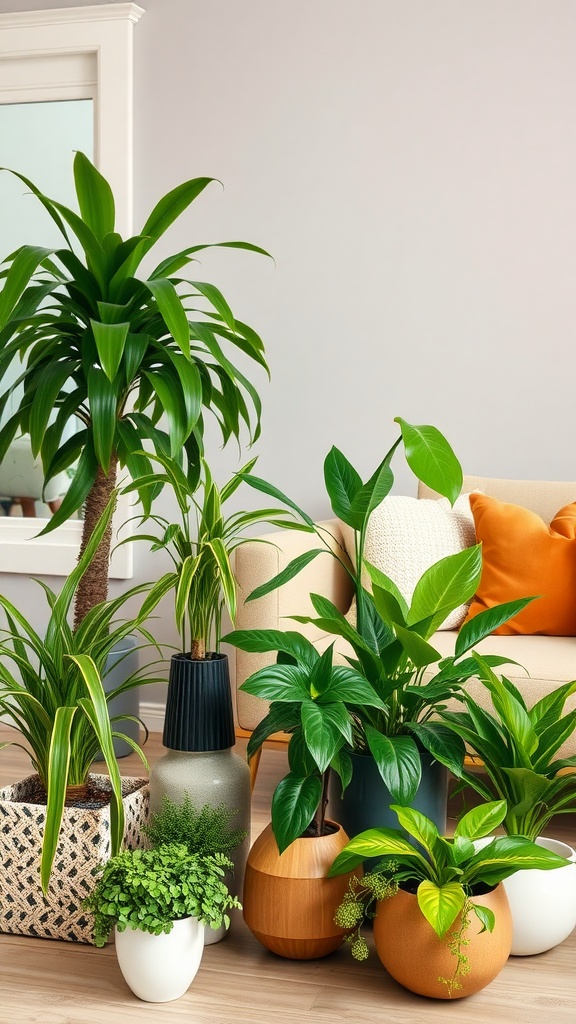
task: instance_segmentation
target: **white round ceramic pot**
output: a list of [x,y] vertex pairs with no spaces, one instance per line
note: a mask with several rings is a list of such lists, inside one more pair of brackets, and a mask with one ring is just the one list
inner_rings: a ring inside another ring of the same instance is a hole
[[535,843],[570,860],[571,864],[552,870],[529,869],[518,871],[503,882],[508,897],[513,921],[513,937],[511,955],[523,956],[537,954],[550,949],[564,941],[576,927],[576,851],[569,846],[557,840],[539,837]]
[[191,917],[175,921],[170,933],[156,936],[144,931],[128,928],[122,932],[115,931],[116,952],[121,971],[132,992],[140,999],[149,1002],[164,1002],[177,999],[187,991],[199,968],[204,946],[204,926],[195,918]]

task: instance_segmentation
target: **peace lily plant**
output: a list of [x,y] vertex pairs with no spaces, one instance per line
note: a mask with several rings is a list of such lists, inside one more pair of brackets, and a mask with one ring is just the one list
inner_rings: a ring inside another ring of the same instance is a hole
[[[482,566],[480,545],[440,560],[421,576],[409,606],[393,580],[371,565],[364,563],[371,581],[371,592],[363,587],[362,570],[366,531],[371,513],[389,493],[394,478],[389,464],[396,449],[403,443],[407,461],[419,479],[454,502],[462,485],[462,470],[446,439],[432,426],[412,426],[399,417],[401,434],[366,484],[337,448],[329,453],[323,470],[333,512],[355,530],[355,562],[352,566],[333,536],[278,490],[257,477],[243,476],[252,486],[285,502],[300,519],[300,527],[316,534],[323,545],[296,557],[281,573],[249,594],[248,601],[265,595],[287,582],[322,553],[335,557],[352,580],[357,599],[357,621],[355,627],[325,596],[310,594],[316,616],[291,616],[297,622],[314,624],[322,633],[345,639],[351,648],[345,659],[364,678],[378,699],[352,709],[352,729],[338,753],[338,768],[344,790],[352,777],[351,751],[371,754],[394,801],[410,805],[421,781],[421,748],[454,772],[461,772],[466,747],[458,735],[437,718],[437,711],[477,673],[477,661],[466,656],[479,641],[527,604],[527,600],[514,601],[483,612],[461,630],[455,655],[443,659],[429,640],[450,612],[470,599],[478,587]],[[244,651],[260,652],[280,651],[284,660],[295,655],[278,631],[252,630],[233,633],[227,640]],[[271,710],[252,737],[249,751],[279,729],[280,712]],[[271,675],[266,695],[269,700],[290,701],[289,691],[283,686],[275,693]],[[254,694],[261,677],[258,672],[241,687]],[[496,667],[506,660],[490,655],[486,662]]]
[[[115,201],[109,184],[84,154],[74,155],[74,179],[79,213],[44,195],[36,185],[21,174],[11,171],[32,191],[62,234],[62,246],[54,250],[26,244],[4,260],[0,298],[0,380],[13,364],[19,368],[18,380],[0,395],[0,417],[14,385],[23,389],[17,409],[0,428],[0,462],[17,433],[29,434],[33,455],[41,457],[46,481],[75,466],[69,490],[43,532],[53,530],[83,508],[82,553],[115,488],[119,467],[135,479],[153,471],[146,447],[161,456],[185,450],[191,467],[199,474],[203,448],[204,412],[212,413],[220,425],[224,442],[239,437],[243,423],[253,441],[260,431],[260,402],[257,391],[230,358],[234,349],[267,370],[262,341],[251,327],[236,319],[220,290],[210,283],[181,276],[183,271],[207,245],[197,243],[161,260],[148,274],[141,274],[141,265],[169,228],[214,179],[194,178],[171,190],[156,204],[139,233],[124,240],[115,229]],[[78,626],[88,611],[107,596],[111,530],[109,526],[77,586],[74,623]],[[264,252],[259,247],[243,242],[218,242],[218,246]],[[140,494],[146,510],[153,496],[146,488]],[[79,428],[65,440],[71,420]]]

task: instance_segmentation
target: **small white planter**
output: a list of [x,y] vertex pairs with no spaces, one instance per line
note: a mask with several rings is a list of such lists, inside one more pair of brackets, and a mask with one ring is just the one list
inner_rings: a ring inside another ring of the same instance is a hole
[[191,917],[175,921],[170,933],[156,936],[144,931],[128,928],[122,932],[115,931],[116,952],[121,971],[132,992],[140,999],[149,1002],[164,1002],[177,999],[187,991],[199,968],[204,948],[204,926],[195,918]]
[[503,882],[508,897],[513,919],[513,938],[511,955],[533,955],[550,949],[564,941],[576,927],[576,851],[569,846],[557,840],[539,837],[535,843],[568,859],[572,862],[564,867],[551,870],[528,869],[518,871]]

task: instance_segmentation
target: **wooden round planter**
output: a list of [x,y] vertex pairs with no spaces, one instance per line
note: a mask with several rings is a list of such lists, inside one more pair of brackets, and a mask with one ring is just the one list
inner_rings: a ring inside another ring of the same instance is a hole
[[283,854],[279,854],[271,826],[269,824],[251,848],[246,868],[243,903],[245,922],[257,939],[269,950],[281,956],[292,959],[314,959],[328,955],[340,946],[346,933],[334,924],[334,914],[348,886],[349,874],[329,879],[325,877],[333,861],[348,842],[348,837],[341,827],[337,825],[334,833],[318,838],[301,838],[294,841]]
[[[496,921],[493,932],[480,933],[481,925],[476,915],[472,914],[464,936],[468,943],[462,950],[469,960],[470,972],[458,976],[459,987],[451,989],[438,978],[452,979],[458,961],[448,947],[449,937],[439,938],[420,911],[416,896],[401,890],[394,896],[379,903],[374,924],[374,937],[378,956],[389,974],[404,987],[420,995],[438,999],[459,998],[473,994],[486,986],[498,975],[509,956],[512,942],[512,920],[504,888],[501,883],[493,891],[472,900],[494,911]],[[449,931],[454,933],[460,926],[460,916]]]

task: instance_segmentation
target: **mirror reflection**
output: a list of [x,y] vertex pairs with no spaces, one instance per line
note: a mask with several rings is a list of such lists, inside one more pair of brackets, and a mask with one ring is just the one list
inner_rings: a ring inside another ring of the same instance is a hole
[[[89,99],[9,104],[0,104],[0,166],[16,170],[33,180],[46,194],[73,208],[75,199],[71,170],[74,151],[81,150],[93,160],[94,118],[93,101]],[[73,470],[59,474],[48,484],[42,500],[43,474],[41,462],[33,456],[27,434],[15,439],[0,467],[0,515],[48,518],[58,508],[68,488]],[[26,193],[26,187],[19,179],[3,173],[0,179],[0,259],[4,257],[25,243],[59,247],[61,240],[58,230],[35,197]],[[17,408],[21,392],[16,382],[22,367],[15,361],[2,383],[1,391],[10,390],[10,395],[0,422],[0,426]]]

